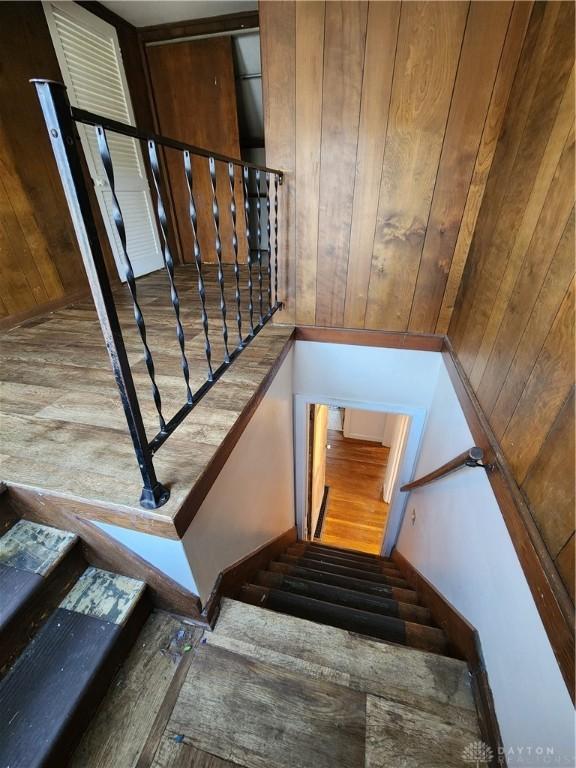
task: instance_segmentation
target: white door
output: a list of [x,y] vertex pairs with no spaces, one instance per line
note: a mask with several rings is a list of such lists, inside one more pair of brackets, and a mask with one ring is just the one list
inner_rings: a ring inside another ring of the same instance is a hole
[[[114,27],[73,2],[43,2],[44,9],[53,42],[70,101],[73,106],[125,123],[135,125],[132,107],[116,32]],[[107,137],[114,169],[115,186],[126,229],[127,249],[136,277],[161,268],[163,262],[149,188],[139,142],[131,138],[108,132]],[[92,127],[78,124],[78,130],[104,222],[121,279],[125,279],[121,245],[112,215],[112,197],[99,152],[95,132]]]

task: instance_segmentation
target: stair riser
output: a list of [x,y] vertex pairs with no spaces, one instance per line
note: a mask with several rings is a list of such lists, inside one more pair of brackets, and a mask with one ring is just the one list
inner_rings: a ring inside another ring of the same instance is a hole
[[334,554],[364,561],[377,562],[381,562],[382,561],[394,564],[390,558],[384,558],[379,555],[360,551],[360,550],[349,549],[333,546],[316,541],[310,541],[308,542],[297,542],[297,544],[302,544],[316,551],[323,551],[329,554]]
[[287,551],[288,556],[300,557],[309,560],[314,560],[327,563],[375,573],[379,573],[393,577],[401,578],[401,574],[399,570],[396,566],[385,563],[366,563],[344,557],[329,555],[302,548],[290,547]]
[[346,588],[411,604],[418,604],[418,597],[415,591],[408,589],[403,589],[354,578],[334,574],[319,570],[297,566],[281,562],[272,562],[269,567],[270,571],[316,580],[323,583]]
[[401,588],[408,588],[408,584],[404,579],[364,570],[346,567],[329,563],[320,563],[319,561],[305,558],[298,558],[287,555],[283,555],[278,559],[282,562],[299,566],[313,568],[331,573],[357,578],[373,582]]
[[251,586],[242,590],[242,596],[251,602],[279,612],[286,613],[300,618],[333,626],[386,641],[434,652],[441,653],[446,649],[442,631],[421,625],[407,626],[406,622],[398,619],[343,607],[273,589],[260,588]]
[[428,625],[432,624],[429,611],[423,607],[398,602],[394,600],[379,597],[296,577],[286,576],[281,574],[261,571],[256,575],[256,581],[258,585],[282,590],[288,592],[336,604],[389,616],[407,621]]

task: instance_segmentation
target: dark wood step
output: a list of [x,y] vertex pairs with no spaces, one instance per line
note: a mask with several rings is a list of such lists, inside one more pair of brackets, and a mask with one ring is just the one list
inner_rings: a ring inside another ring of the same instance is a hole
[[57,566],[46,576],[12,567],[0,565],[0,648],[0,676],[4,674],[8,667],[35,635],[39,628],[60,602],[86,568],[80,545],[76,544],[73,548],[67,551]]
[[379,583],[401,588],[409,588],[408,583],[402,578],[374,572],[346,566],[337,565],[303,557],[295,557],[288,555],[281,555],[278,561],[304,567],[308,567],[328,572]]
[[393,563],[389,558],[383,558],[375,554],[363,552],[358,550],[332,546],[313,539],[312,541],[306,542],[298,542],[304,544],[314,550],[323,550],[332,553],[350,557],[355,559],[359,559],[367,561],[378,561],[382,560]]
[[428,609],[417,605],[404,603],[391,599],[367,594],[337,586],[325,584],[302,578],[268,571],[259,571],[255,578],[257,585],[273,588],[341,605],[399,618],[408,621],[432,626],[433,623]]
[[323,551],[318,551],[296,544],[291,546],[286,550],[286,554],[297,557],[302,557],[328,563],[380,573],[388,574],[398,578],[402,578],[401,572],[395,564],[384,561],[365,561],[353,559],[343,555],[327,553]]
[[300,566],[282,562],[271,562],[268,570],[309,579],[330,585],[339,586],[368,594],[376,595],[412,604],[418,604],[418,594],[413,590],[394,587],[384,584],[332,573],[322,570]]
[[0,684],[0,765],[12,768],[35,768],[64,765],[105,692],[113,676],[135,639],[149,612],[149,606],[144,596],[142,583],[89,567],[50,617]]
[[444,633],[440,629],[404,621],[400,619],[343,606],[271,588],[251,584],[244,585],[240,593],[240,599],[248,603],[319,623],[326,624],[360,634],[419,649],[442,654],[446,651],[447,645]]

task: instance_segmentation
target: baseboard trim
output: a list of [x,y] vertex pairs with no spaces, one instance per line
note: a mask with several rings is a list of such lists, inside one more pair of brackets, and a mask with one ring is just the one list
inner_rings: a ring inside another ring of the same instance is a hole
[[297,528],[294,526],[270,541],[264,544],[250,554],[230,565],[220,573],[210,595],[201,612],[202,619],[208,627],[213,627],[217,618],[220,602],[223,597],[236,597],[241,587],[260,570],[266,567],[268,563],[281,554],[289,546],[297,540]]
[[303,341],[344,344],[388,348],[438,352],[442,352],[445,336],[438,334],[428,334],[408,332],[394,332],[374,330],[340,328],[328,327],[308,326],[298,325],[295,330],[295,341]]
[[435,622],[445,632],[451,652],[467,661],[471,675],[473,692],[483,741],[491,747],[495,759],[489,764],[495,768],[505,766],[505,752],[495,711],[494,702],[482,653],[479,635],[476,629],[465,618],[395,547],[390,556],[412,587],[417,590]]
[[33,307],[27,310],[0,318],[0,331],[14,328],[26,322],[46,315],[57,310],[70,305],[78,301],[84,300],[91,296],[90,290],[87,285],[84,289],[78,290],[64,295],[58,298]]
[[513,476],[499,444],[448,339],[446,337],[442,354],[450,378],[476,445],[484,450],[486,462],[494,465],[494,470],[487,475],[531,592],[565,682],[574,703],[575,700],[575,667],[574,606],[559,576],[525,500]]

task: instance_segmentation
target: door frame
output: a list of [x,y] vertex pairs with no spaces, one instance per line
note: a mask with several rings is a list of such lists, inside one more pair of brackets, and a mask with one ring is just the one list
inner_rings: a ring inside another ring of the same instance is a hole
[[409,494],[400,492],[400,487],[413,479],[427,417],[427,408],[403,405],[389,402],[371,402],[329,397],[324,395],[296,394],[294,398],[294,437],[296,522],[300,540],[307,540],[309,534],[307,513],[309,489],[309,428],[308,420],[309,406],[315,404],[323,404],[345,408],[400,414],[410,416],[409,431],[391,499],[390,508],[382,545],[381,554],[388,558],[397,540],[404,516]]

